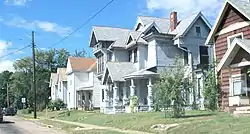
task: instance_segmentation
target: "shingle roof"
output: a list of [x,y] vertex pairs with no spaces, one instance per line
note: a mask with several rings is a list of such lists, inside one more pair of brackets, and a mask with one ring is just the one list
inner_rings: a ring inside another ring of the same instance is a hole
[[111,27],[95,26],[93,27],[93,31],[95,34],[95,38],[96,36],[97,40],[106,41],[115,41],[113,45],[115,47],[124,47],[124,44],[126,40],[126,38],[131,30],[129,29],[117,28]]
[[125,81],[123,77],[125,75],[136,71],[136,69],[133,64],[134,63],[128,62],[107,62],[107,65],[106,65],[112,80],[115,81]]
[[67,81],[66,68],[58,68],[57,71],[58,76],[60,81]]
[[141,39],[142,33],[143,32],[137,31],[134,31],[130,32],[130,34],[131,35],[133,39],[137,40],[137,42],[143,43],[147,43],[142,37]]
[[145,70],[141,70],[139,71],[138,71],[125,75],[124,78],[131,77],[140,77],[151,76],[156,75],[158,74],[151,71]]
[[139,17],[141,20],[144,26],[152,24],[154,21],[155,23],[160,30],[161,33],[163,33],[167,34],[169,32],[170,24],[170,20],[166,18],[151,17],[145,16],[139,16]]
[[96,61],[97,60],[93,58],[89,58],[75,57],[69,57],[69,63],[67,64],[70,64],[73,71],[87,71]]
[[97,70],[97,63],[95,61],[89,68],[87,71],[90,72],[91,71],[96,72]]
[[240,9],[237,10],[240,10],[245,16],[246,14],[246,17],[250,18],[250,9],[249,11],[250,7],[250,2],[245,0],[246,1],[240,0],[228,0],[228,2],[230,2],[236,6],[236,7]]

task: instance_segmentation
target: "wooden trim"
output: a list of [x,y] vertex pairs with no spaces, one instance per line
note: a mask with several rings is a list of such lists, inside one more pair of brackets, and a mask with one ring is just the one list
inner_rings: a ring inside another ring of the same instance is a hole
[[214,35],[217,36],[231,32],[235,30],[240,29],[242,28],[250,25],[250,22],[249,21],[246,21],[242,22],[238,22],[227,27],[223,29]]
[[238,33],[227,37],[227,46],[229,49],[231,44],[232,46],[232,41],[230,44],[230,39],[238,36],[242,36],[241,40],[242,39],[244,39],[244,35],[242,31],[241,33]]
[[250,61],[244,61],[246,62],[241,62],[236,64],[230,65],[231,68],[235,68],[242,67],[250,65]]

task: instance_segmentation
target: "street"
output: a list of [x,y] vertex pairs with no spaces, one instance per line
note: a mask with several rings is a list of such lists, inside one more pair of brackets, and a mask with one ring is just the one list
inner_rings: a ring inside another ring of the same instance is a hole
[[47,128],[37,124],[37,123],[31,121],[27,121],[16,117],[4,117],[4,122],[0,123],[0,134],[67,134],[58,130],[53,130],[53,128]]

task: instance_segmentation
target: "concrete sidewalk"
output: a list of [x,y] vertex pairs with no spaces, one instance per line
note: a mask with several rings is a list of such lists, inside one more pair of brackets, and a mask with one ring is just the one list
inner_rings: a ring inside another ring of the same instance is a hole
[[110,127],[100,126],[96,125],[88,124],[81,123],[68,121],[55,119],[47,119],[49,120],[58,122],[72,125],[78,126],[89,129],[98,129],[105,130],[103,129],[108,130],[115,131],[128,134],[153,134],[151,133],[138,131],[130,130],[124,130],[117,128]]

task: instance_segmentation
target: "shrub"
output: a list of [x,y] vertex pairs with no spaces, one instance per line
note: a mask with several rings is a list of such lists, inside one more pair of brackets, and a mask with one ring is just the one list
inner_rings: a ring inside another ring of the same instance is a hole
[[60,99],[56,99],[58,100],[51,101],[48,106],[48,108],[52,110],[53,112],[56,108],[56,110],[60,110],[61,109],[66,108],[67,105]]

